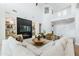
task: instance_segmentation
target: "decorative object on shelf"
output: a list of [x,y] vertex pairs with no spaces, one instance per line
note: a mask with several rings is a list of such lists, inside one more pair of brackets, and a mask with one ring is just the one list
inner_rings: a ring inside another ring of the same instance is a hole
[[13,28],[13,24],[12,24],[8,21],[6,21],[6,28],[10,28],[8,29]]
[[32,35],[35,35],[35,22],[32,22]]
[[5,34],[7,39],[10,35],[11,37],[11,33],[14,32],[15,32],[14,29],[14,25],[15,27],[14,23],[13,19],[14,21],[13,17],[9,17],[11,16],[5,18],[5,27],[6,25],[5,31],[6,33]]

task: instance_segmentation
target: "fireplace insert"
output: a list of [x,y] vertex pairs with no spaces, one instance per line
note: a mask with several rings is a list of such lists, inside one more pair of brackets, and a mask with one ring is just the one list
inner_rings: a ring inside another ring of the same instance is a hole
[[17,17],[17,34],[22,34],[23,38],[24,39],[33,37],[32,36],[32,21],[30,20],[25,19]]

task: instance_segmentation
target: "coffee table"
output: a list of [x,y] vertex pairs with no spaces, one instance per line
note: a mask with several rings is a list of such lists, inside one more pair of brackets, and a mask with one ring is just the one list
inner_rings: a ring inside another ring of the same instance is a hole
[[37,46],[41,46],[47,43],[47,40],[43,38],[39,38],[41,39],[39,40],[36,38],[35,38],[32,40],[34,45]]

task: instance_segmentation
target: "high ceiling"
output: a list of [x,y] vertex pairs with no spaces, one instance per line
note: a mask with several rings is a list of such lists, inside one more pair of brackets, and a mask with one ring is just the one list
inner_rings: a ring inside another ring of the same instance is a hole
[[[27,19],[36,20],[37,21],[39,20],[40,21],[40,20],[43,20],[43,11],[42,10],[44,9],[42,7],[46,6],[46,5],[49,5],[55,13],[55,11],[58,11],[68,7],[71,5],[71,3],[38,3],[38,5],[36,6],[36,3],[11,3],[11,4],[0,4],[0,7],[4,7],[0,9],[3,9],[3,10],[7,14],[6,12],[13,13],[15,12],[16,16],[21,17],[21,18],[27,18]],[[4,9],[3,8],[4,8]]]
[[54,11],[58,11],[71,6],[72,3],[38,3],[38,6],[42,7],[43,6],[47,5],[51,6]]

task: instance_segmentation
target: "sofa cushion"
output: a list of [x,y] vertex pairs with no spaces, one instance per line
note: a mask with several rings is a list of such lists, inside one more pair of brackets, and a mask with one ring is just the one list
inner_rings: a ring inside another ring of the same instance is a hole
[[31,44],[26,42],[27,43],[23,43],[27,46],[28,51],[29,50],[36,55],[39,56],[41,52],[41,50],[38,50],[40,49]]
[[24,47],[20,44],[19,46],[19,44],[17,45],[18,42],[12,37],[10,37],[6,40],[3,40],[2,43],[2,51],[1,55],[6,56],[34,56],[35,54],[31,52],[31,51]]
[[43,51],[41,55],[42,56],[63,56],[64,55],[64,51],[62,45],[60,44],[55,46],[50,46]]
[[20,45],[16,45],[18,46],[13,50],[13,53],[14,51],[13,56],[35,56],[35,54],[27,48],[24,47]]
[[73,39],[68,39],[68,40],[65,50],[65,55],[68,56],[74,56],[75,55],[74,52],[74,48]]
[[54,44],[55,45],[50,45],[44,49],[41,55],[44,56],[64,56],[65,55],[65,51],[66,43],[64,40],[65,39],[59,39],[61,40],[56,40]]
[[38,49],[42,51],[41,52],[45,49],[50,46],[53,46],[55,42],[52,40],[53,41],[49,42],[40,48]]
[[2,41],[2,55],[11,55],[15,52],[13,52],[14,48],[16,48],[16,41],[13,37],[9,37],[8,39]]
[[2,44],[1,55],[4,56],[11,56],[12,54],[12,52],[8,44],[7,40],[2,40]]

